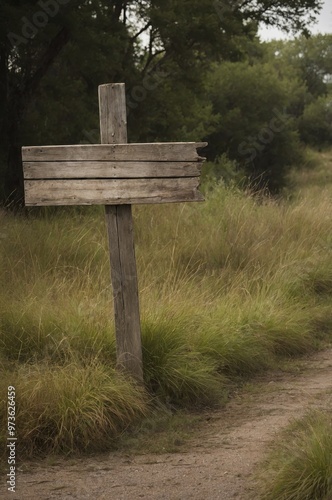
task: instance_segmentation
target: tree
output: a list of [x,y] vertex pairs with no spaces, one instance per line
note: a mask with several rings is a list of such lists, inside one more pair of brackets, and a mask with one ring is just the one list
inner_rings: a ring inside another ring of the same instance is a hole
[[[253,39],[259,21],[297,30],[306,30],[308,12],[318,13],[320,0],[246,0],[233,2],[225,0],[41,0],[36,4],[31,0],[2,0],[0,16],[0,59],[1,121],[0,168],[2,199],[22,199],[20,148],[24,140],[27,145],[36,138],[43,142],[49,137],[52,143],[62,142],[65,135],[71,141],[82,140],[84,127],[97,125],[96,86],[107,81],[126,81],[129,95],[135,87],[143,85],[143,91],[148,88],[141,83],[161,67],[167,75],[158,86],[151,110],[156,113],[154,118],[150,115],[146,135],[152,135],[151,131],[157,128],[160,136],[175,135],[162,119],[160,105],[163,95],[173,98],[170,103],[174,113],[181,104],[176,125],[177,133],[190,136],[195,121],[187,117],[192,112],[195,117],[199,109],[199,97],[203,95],[204,72],[212,61],[223,59],[239,60],[246,49],[247,40]],[[141,97],[136,96],[130,114],[131,123],[141,130],[140,123]],[[205,100],[204,109],[206,128],[210,126],[209,108]],[[196,99],[183,99],[187,94]],[[181,97],[174,97],[178,89]],[[184,102],[190,104],[184,111]]]
[[294,102],[294,93],[292,97],[293,105],[289,109],[289,113],[296,117],[301,139],[306,143],[318,146],[331,142],[331,97],[327,97],[331,86],[330,82],[332,74],[332,35],[317,35],[309,38],[302,37],[289,41],[279,41],[266,44],[265,58],[277,69],[281,78],[297,77],[303,83],[297,87],[297,98]]
[[276,193],[284,186],[287,168],[298,159],[299,147],[294,119],[288,110],[292,107],[292,100],[301,85],[297,79],[281,79],[273,64],[257,62],[253,65],[247,61],[236,63],[222,63],[217,65],[210,78],[208,93],[213,104],[213,110],[219,117],[218,123],[215,130],[208,138],[210,156],[214,159],[225,153],[231,160],[235,160],[254,186],[259,189],[267,187],[271,192]]
[[[3,91],[2,95],[0,124],[2,157],[5,161],[2,165],[2,178],[3,196],[8,200],[22,198],[22,188],[20,148],[25,137],[29,140],[29,132],[32,122],[31,117],[36,117],[36,110],[43,107],[43,92],[47,87],[53,93],[53,101],[48,107],[48,113],[39,119],[38,126],[39,130],[45,129],[45,121],[55,113],[59,119],[59,123],[66,123],[63,114],[59,116],[57,103],[63,96],[65,100],[63,107],[67,111],[68,102],[72,97],[71,87],[76,87],[84,96],[88,95],[90,89],[100,77],[95,66],[105,64],[101,74],[113,79],[117,71],[122,72],[121,65],[124,59],[130,60],[129,34],[120,20],[121,10],[116,2],[105,12],[99,2],[80,2],[76,0],[52,0],[40,1],[36,6],[35,2],[18,0],[14,8],[8,1],[2,3],[0,41],[0,87]],[[61,138],[62,127],[58,124],[57,131],[52,138],[52,143],[57,143]],[[120,64],[114,56],[112,65],[107,65],[107,54],[119,54]],[[68,83],[68,97],[60,93],[64,83]],[[80,74],[79,78],[70,79],[70,74],[76,70]],[[71,109],[77,105],[72,98]],[[66,74],[68,67],[73,68]]]
[[279,68],[282,74],[286,72],[296,73],[299,78],[305,83],[308,93],[307,100],[312,100],[327,93],[326,76],[332,74],[332,35],[317,35],[309,37],[301,36],[293,40],[285,41],[275,41],[265,44],[266,52],[266,56],[269,61],[274,61],[275,66]]
[[320,97],[311,103],[306,107],[302,116],[299,121],[299,128],[301,139],[307,144],[318,147],[323,146],[330,145],[332,141],[332,99],[330,95],[326,97]]

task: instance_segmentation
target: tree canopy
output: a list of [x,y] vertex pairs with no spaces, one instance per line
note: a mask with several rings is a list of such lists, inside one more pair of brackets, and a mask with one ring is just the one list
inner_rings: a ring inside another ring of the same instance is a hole
[[217,134],[216,128],[220,111],[216,109],[206,90],[206,76],[214,65],[228,60],[235,64],[248,60],[248,55],[258,53],[257,30],[259,22],[280,27],[286,30],[306,33],[311,20],[319,12],[320,0],[92,0],[11,0],[2,0],[0,10],[0,125],[1,133],[0,156],[0,187],[2,200],[22,199],[22,191],[20,151],[21,145],[97,141],[98,115],[96,94],[98,85],[107,82],[125,82],[127,87],[130,136],[132,140],[184,140],[191,138],[199,139]]

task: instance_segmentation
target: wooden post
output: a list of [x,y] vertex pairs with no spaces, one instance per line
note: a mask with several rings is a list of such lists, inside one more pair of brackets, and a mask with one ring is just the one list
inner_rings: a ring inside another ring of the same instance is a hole
[[105,84],[99,87],[100,127],[102,144],[88,145],[31,146],[22,148],[25,196],[25,206],[89,205],[100,204],[105,205],[110,254],[111,272],[114,300],[115,325],[117,348],[117,365],[139,381],[143,382],[143,370],[138,290],[131,206],[134,203],[159,203],[204,201],[204,197],[198,190],[203,159],[196,151],[208,144],[194,142],[127,144],[125,84]]
[[[105,208],[110,252],[111,276],[113,289],[116,339],[117,349],[117,366],[131,375],[139,381],[143,381],[143,373],[141,335],[139,307],[138,287],[134,243],[133,225],[131,205],[106,205]],[[125,84],[108,84],[99,86],[99,103],[101,144],[122,144],[127,143],[127,133]]]

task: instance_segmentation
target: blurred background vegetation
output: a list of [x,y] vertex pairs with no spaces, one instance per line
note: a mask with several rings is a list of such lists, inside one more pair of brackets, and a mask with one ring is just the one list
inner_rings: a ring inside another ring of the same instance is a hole
[[[37,3],[31,0],[2,0],[0,8],[0,196],[2,203],[23,203],[21,145],[64,144],[99,141],[97,85],[109,82],[125,82],[127,87],[129,137],[131,142],[206,140],[210,143],[206,153],[214,176],[245,180],[258,188],[267,188],[276,194],[285,185],[289,166],[303,162],[303,143],[321,147],[330,142],[332,137],[331,83],[332,65],[331,35],[309,37],[308,25],[319,9],[319,0],[261,0],[257,1],[205,0],[45,0]],[[277,26],[298,36],[294,40],[262,43],[257,35],[259,23]]]

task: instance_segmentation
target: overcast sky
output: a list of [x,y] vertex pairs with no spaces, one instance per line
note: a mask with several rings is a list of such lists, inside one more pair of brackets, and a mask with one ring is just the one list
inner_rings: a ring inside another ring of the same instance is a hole
[[[332,4],[331,0],[325,0],[324,5],[318,18],[318,22],[314,25],[313,24],[310,31],[314,34],[320,33],[327,34],[332,34]],[[282,32],[274,28],[264,28],[259,29],[259,34],[262,40],[266,41],[277,38],[286,38],[286,35]]]

